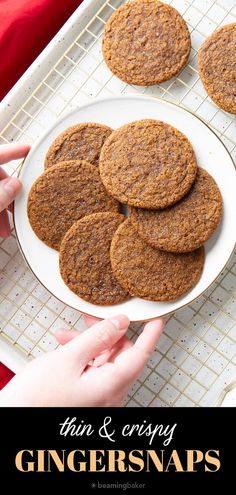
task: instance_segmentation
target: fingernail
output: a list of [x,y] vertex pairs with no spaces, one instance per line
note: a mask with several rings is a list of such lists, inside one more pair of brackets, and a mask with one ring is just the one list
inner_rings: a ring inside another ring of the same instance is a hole
[[19,189],[20,181],[16,178],[9,177],[9,178],[3,180],[2,182],[2,186],[5,190],[6,192],[12,196],[16,195],[15,194]]
[[130,322],[127,316],[124,315],[120,315],[109,319],[116,328],[117,330],[122,331],[128,328]]

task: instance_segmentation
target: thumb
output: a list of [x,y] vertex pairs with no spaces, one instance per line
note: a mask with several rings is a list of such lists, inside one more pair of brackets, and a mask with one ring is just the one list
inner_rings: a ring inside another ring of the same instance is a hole
[[129,325],[129,319],[124,315],[119,315],[112,318],[105,320],[99,322],[87,329],[83,334],[69,342],[64,349],[70,354],[70,358],[73,354],[78,361],[79,357],[79,364],[84,367],[93,359],[102,352],[111,348],[114,344],[120,340],[127,330]]
[[0,181],[0,212],[7,208],[12,201],[13,201],[20,190],[22,186],[20,180],[16,178],[10,177],[7,178]]

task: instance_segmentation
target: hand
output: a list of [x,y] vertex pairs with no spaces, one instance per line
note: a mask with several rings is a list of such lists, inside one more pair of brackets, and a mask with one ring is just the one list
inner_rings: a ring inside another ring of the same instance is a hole
[[143,331],[134,344],[125,335],[130,321],[123,314],[107,320],[99,321],[81,334],[75,331],[61,330],[58,335],[58,340],[64,345],[49,353],[27,364],[22,371],[16,375],[0,393],[0,406],[38,406],[42,407],[51,406],[121,406],[131,385],[139,376],[151,355],[163,329],[164,320],[154,320],[146,324]]
[[[0,166],[0,237],[4,238],[10,236],[10,227],[8,217],[7,209],[12,210],[12,203],[21,188],[21,183],[18,178],[9,177],[4,170]],[[9,144],[5,145],[0,145],[0,165],[16,159],[25,157],[30,149],[30,145],[18,144]]]

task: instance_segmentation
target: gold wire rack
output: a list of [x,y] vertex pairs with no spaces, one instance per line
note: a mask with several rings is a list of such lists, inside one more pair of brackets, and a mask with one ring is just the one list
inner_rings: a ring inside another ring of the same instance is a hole
[[[187,22],[191,33],[192,47],[189,62],[178,77],[154,87],[142,88],[125,84],[110,73],[102,57],[101,38],[105,23],[115,9],[126,2],[122,0],[90,1],[97,5],[96,15],[92,15],[87,25],[76,37],[60,58],[56,57],[45,77],[39,81],[19,108],[16,103],[13,116],[0,132],[0,144],[16,141],[35,142],[58,117],[93,98],[136,92],[159,97],[184,106],[206,121],[222,140],[234,159],[236,155],[236,120],[234,116],[220,110],[207,96],[199,78],[197,68],[197,52],[206,37],[219,26],[236,21],[236,2],[231,0],[174,0],[166,2],[178,9]],[[236,377],[236,303],[235,299],[236,259],[234,255],[215,283],[197,300],[171,317],[158,345],[142,375],[129,392],[127,406],[215,406],[221,391]],[[13,228],[11,238],[0,241],[0,346],[9,343],[9,353],[14,350],[27,361],[57,347],[55,331],[62,326],[82,331],[87,327],[80,312],[67,307],[46,291],[38,282],[25,264],[17,246]],[[142,324],[132,324],[129,330],[130,337],[134,338],[142,329]],[[12,174],[17,173],[21,163],[12,161],[5,169]],[[17,362],[17,353],[13,357]]]

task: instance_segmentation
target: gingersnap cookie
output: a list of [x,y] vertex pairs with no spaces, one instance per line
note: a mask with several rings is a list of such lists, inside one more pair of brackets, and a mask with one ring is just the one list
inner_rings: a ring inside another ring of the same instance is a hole
[[181,71],[187,62],[190,53],[191,45],[190,35],[188,29],[187,24],[176,9],[157,0],[134,0],[118,8],[111,16],[106,24],[103,36],[103,52],[104,58],[108,66],[113,73],[122,80],[128,83],[143,86],[154,85],[170,79]]
[[110,305],[119,303],[129,298],[127,291],[120,286],[113,273],[111,268],[110,257],[110,246],[112,238],[120,224],[126,219],[122,214],[110,213],[97,213],[86,216],[74,224],[66,234],[61,244],[60,251],[60,258],[59,262],[61,275],[66,285],[76,294],[90,303],[102,305]]
[[203,269],[204,259],[204,248],[202,247],[190,253],[169,253],[152,248],[150,245],[146,244],[138,234],[130,219],[127,219],[117,230],[112,240],[110,253],[112,269],[118,281],[123,288],[128,291],[130,295],[153,301],[164,301],[175,300],[190,290],[196,283],[200,277]]
[[27,210],[30,223],[32,228],[37,236],[48,246],[58,250],[62,239],[72,224],[84,216],[91,213],[103,211],[110,211],[115,212],[119,211],[119,206],[118,202],[108,195],[100,179],[98,170],[92,165],[84,161],[65,161],[53,166],[44,172],[34,183],[29,191]]
[[142,208],[159,209],[165,208],[177,202],[189,191],[195,179],[197,168],[196,158],[191,144],[183,134],[172,126],[160,121],[148,119],[130,123],[114,131],[107,139],[101,151],[99,166],[101,178],[108,192],[114,197],[123,203]]
[[174,205],[164,210],[150,210],[135,208],[131,208],[130,217],[132,222],[142,239],[153,247],[158,248],[165,251],[181,253],[193,251],[199,247],[210,238],[220,221],[222,214],[223,207],[221,194],[217,185],[212,176],[199,167],[196,179],[189,193],[184,198]]
[[50,147],[45,158],[44,168],[46,169],[59,162],[71,160],[84,160],[94,165],[98,165],[99,158],[101,149],[105,141],[112,131],[112,129],[104,125],[96,123],[82,123],[71,127],[66,130],[57,137]]
[[236,23],[232,23],[224,26],[215,31],[212,35],[208,37],[201,47],[199,53],[198,59],[199,71],[200,76],[207,93],[218,106],[227,112],[234,114],[236,114]]

